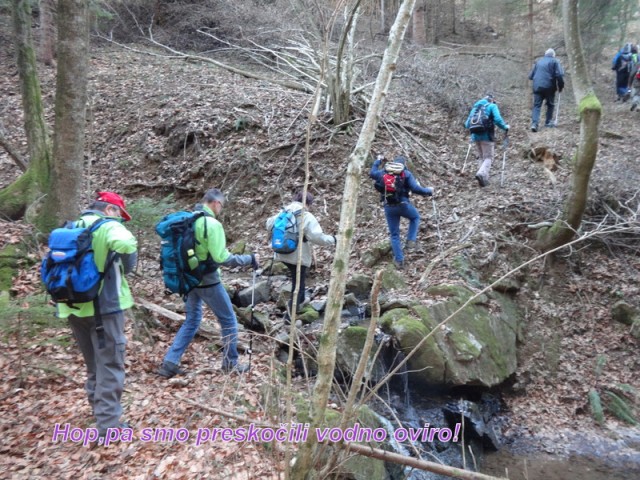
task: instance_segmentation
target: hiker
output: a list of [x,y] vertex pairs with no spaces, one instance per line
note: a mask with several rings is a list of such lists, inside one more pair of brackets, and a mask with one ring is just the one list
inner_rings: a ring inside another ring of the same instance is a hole
[[[109,428],[128,428],[127,424],[121,422],[122,410],[121,400],[125,378],[125,321],[124,310],[133,306],[133,299],[125,275],[132,272],[137,262],[137,242],[134,236],[122,223],[131,220],[121,196],[113,192],[97,192],[97,197],[72,226],[86,228],[103,218],[107,220],[95,229],[91,242],[98,271],[104,271],[101,289],[95,301],[70,305],[57,302],[57,316],[68,320],[77,343],[83,355],[87,371],[85,389],[96,420],[99,434],[103,438]],[[102,328],[97,329],[101,322]]]
[[[303,190],[294,193],[291,203],[284,207],[284,211],[294,213],[297,223],[295,236],[301,229],[303,234],[303,240],[301,244],[297,244],[297,238],[292,253],[275,253],[275,261],[283,262],[290,271],[292,286],[290,299],[288,303],[288,309],[285,315],[285,323],[290,324],[293,301],[297,279],[297,264],[300,259],[300,279],[296,305],[298,313],[306,301],[305,294],[306,276],[312,263],[313,255],[312,244],[328,247],[336,245],[336,237],[324,233],[317,219],[310,211],[314,201],[314,196],[307,191],[305,204],[303,213]],[[274,226],[280,213],[267,219],[266,226],[270,236],[273,236]]]
[[630,94],[630,85],[631,75],[634,70],[634,58],[637,60],[637,49],[634,57],[633,48],[634,46],[630,43],[626,43],[616,54],[612,62],[612,70],[616,71],[616,92],[617,96],[616,101],[626,102],[629,98]]
[[422,187],[407,167],[407,161],[405,157],[401,156],[396,157],[393,162],[387,162],[383,156],[379,156],[374,162],[370,171],[370,177],[375,180],[375,188],[380,192],[389,231],[395,266],[401,271],[404,267],[404,255],[400,235],[400,224],[402,217],[410,221],[404,249],[408,251],[418,251],[417,236],[420,223],[420,216],[417,210],[412,204],[409,197],[411,192],[425,196],[432,196],[434,192],[433,188]]
[[226,373],[234,372],[244,373],[249,371],[250,365],[238,363],[237,341],[238,337],[237,319],[232,306],[230,298],[221,281],[218,267],[252,266],[255,271],[259,268],[258,259],[255,254],[233,255],[227,250],[225,233],[222,225],[217,219],[226,203],[225,195],[218,189],[213,188],[206,192],[198,208],[206,213],[194,222],[196,246],[195,253],[200,262],[207,262],[209,266],[204,272],[202,280],[198,286],[190,291],[185,297],[186,311],[185,319],[164,358],[158,374],[167,378],[186,373],[179,365],[182,356],[197,332],[203,316],[202,303],[206,303],[215,315],[220,325],[223,345],[222,370]]
[[[492,93],[488,93],[487,95],[475,103],[465,123],[465,128],[470,129],[471,135],[471,141],[475,143],[478,154],[478,170],[475,177],[481,187],[489,185],[490,170],[494,154],[495,130],[495,125],[504,130],[508,136],[509,128],[501,116],[498,106]],[[471,123],[482,109],[485,113],[489,123],[483,122],[485,125],[481,128],[474,129]]]
[[546,106],[545,127],[556,127],[555,122],[553,120],[554,109],[556,105],[556,92],[562,92],[564,85],[564,73],[559,61],[555,58],[556,54],[553,48],[549,48],[545,53],[544,57],[537,61],[530,73],[528,78],[533,81],[532,87],[534,99],[531,118],[531,132],[537,132],[539,128],[539,121],[543,102],[546,102]]

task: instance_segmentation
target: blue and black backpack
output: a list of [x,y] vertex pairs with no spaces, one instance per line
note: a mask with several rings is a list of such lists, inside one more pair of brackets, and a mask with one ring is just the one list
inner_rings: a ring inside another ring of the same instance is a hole
[[293,212],[283,209],[278,215],[275,220],[272,229],[271,245],[274,252],[282,254],[287,254],[292,253],[297,249],[298,245],[299,232],[297,219],[303,210]]
[[108,218],[99,218],[89,226],[77,226],[77,222],[69,222],[64,226],[51,231],[48,241],[49,250],[41,263],[41,277],[47,291],[55,303],[63,303],[72,308],[81,303],[93,302],[95,323],[99,348],[104,348],[105,344],[104,331],[98,299],[104,276],[111,267],[116,257],[116,252],[109,252],[102,272],[100,272],[95,261],[92,243],[94,232],[105,223],[116,220]]
[[[210,214],[200,210],[194,212],[182,211],[175,212],[164,217],[156,226],[156,232],[161,238],[161,244],[160,265],[165,285],[169,292],[186,296],[189,292],[200,284],[205,274],[218,268],[209,255],[206,261],[201,261],[196,257],[195,247],[199,243],[195,236],[195,221],[199,218]],[[207,238],[207,226],[205,222],[205,238]]]
[[100,218],[87,227],[77,227],[75,222],[69,222],[64,226],[51,231],[48,241],[49,250],[41,263],[41,277],[47,291],[55,303],[64,303],[72,307],[76,304],[94,301],[98,296],[104,275],[113,262],[115,254],[108,256],[103,272],[100,272],[95,262],[92,244],[93,233],[103,224],[114,219]]

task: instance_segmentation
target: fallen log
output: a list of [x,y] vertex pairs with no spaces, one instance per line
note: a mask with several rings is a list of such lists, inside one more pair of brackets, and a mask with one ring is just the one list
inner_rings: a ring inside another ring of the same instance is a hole
[[[182,323],[185,319],[185,316],[172,311],[143,299],[139,299],[135,302],[135,306],[141,309],[158,315],[170,321],[173,327],[179,328],[178,323]],[[196,334],[213,342],[217,345],[222,347],[223,346],[220,333],[212,327],[203,323],[202,322]],[[248,345],[239,341],[237,347],[239,351],[244,352],[248,351]]]

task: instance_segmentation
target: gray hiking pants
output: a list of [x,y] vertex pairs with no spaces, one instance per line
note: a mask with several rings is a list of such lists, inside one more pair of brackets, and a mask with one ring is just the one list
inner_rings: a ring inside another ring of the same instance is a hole
[[104,434],[108,428],[114,428],[119,426],[122,409],[120,402],[124,386],[125,376],[125,354],[126,338],[124,332],[125,318],[123,312],[101,316],[104,328],[105,348],[99,349],[94,317],[76,317],[72,315],[68,319],[75,338],[84,358],[87,370],[87,379],[85,385],[85,389],[96,420],[99,433]]
[[475,142],[478,153],[478,170],[476,175],[482,176],[485,180],[489,180],[489,177],[491,165],[494,154],[494,142],[488,141],[479,141]]

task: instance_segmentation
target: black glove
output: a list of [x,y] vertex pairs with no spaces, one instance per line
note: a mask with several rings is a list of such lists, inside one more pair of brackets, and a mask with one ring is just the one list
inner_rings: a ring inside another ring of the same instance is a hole
[[252,260],[251,264],[254,271],[259,269],[259,264],[255,254],[251,254],[251,260]]

